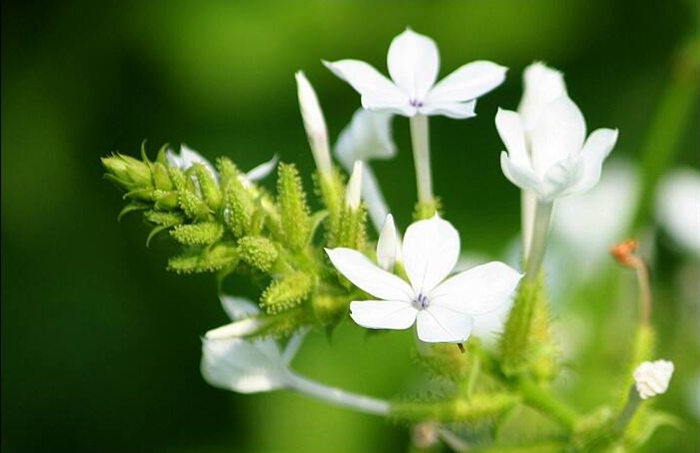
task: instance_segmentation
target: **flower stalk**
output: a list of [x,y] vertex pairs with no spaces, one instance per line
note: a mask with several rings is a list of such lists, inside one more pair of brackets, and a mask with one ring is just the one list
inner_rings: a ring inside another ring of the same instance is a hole
[[527,257],[525,279],[532,281],[536,279],[542,265],[546,248],[548,232],[552,214],[553,206],[553,201],[548,201],[538,200],[536,204],[534,222],[528,255]]
[[410,118],[410,126],[416,176],[419,203],[429,205],[433,203],[432,175],[430,161],[429,132],[428,117],[424,115],[416,115]]

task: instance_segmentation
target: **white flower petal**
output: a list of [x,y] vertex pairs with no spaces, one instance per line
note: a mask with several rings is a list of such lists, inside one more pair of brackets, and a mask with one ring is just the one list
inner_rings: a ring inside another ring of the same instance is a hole
[[379,186],[377,179],[372,170],[368,165],[366,165],[363,177],[362,197],[366,204],[371,221],[377,231],[380,231],[384,220],[389,210],[385,199]]
[[539,116],[546,105],[563,96],[567,96],[567,92],[562,73],[558,71],[550,68],[540,62],[536,62],[526,68],[523,75],[524,91],[523,97],[519,106],[518,111],[522,117],[525,130],[531,130],[537,123]]
[[435,42],[430,38],[408,29],[393,39],[389,49],[387,61],[390,75],[398,87],[412,100],[422,101],[436,80],[439,69],[439,54]]
[[272,159],[257,166],[252,169],[246,173],[246,176],[249,181],[258,181],[263,179],[273,172],[277,165],[279,161],[279,157],[276,153]]
[[499,108],[495,120],[496,125],[499,135],[507,150],[509,159],[515,164],[526,167],[531,167],[531,163],[526,146],[526,140],[520,115],[516,112],[505,110]]
[[587,191],[594,187],[600,179],[603,163],[612,150],[618,138],[618,131],[610,129],[599,129],[590,134],[584,145],[578,158],[583,160],[583,173],[581,178],[571,190],[570,193],[582,193]]
[[405,269],[416,295],[421,294],[427,295],[434,288],[449,274],[456,264],[460,251],[460,239],[457,230],[448,222],[435,215],[433,218],[416,222],[409,226],[405,235],[402,254]]
[[565,159],[578,153],[582,146],[585,138],[586,128],[583,116],[575,103],[567,97],[562,97],[546,106],[540,115],[537,123],[531,133],[531,157],[534,170],[542,178],[552,166]]
[[302,344],[305,336],[309,329],[303,329],[303,330],[293,335],[292,336],[287,343],[282,354],[282,360],[284,364],[289,365],[293,359],[296,355]]
[[248,299],[245,298],[227,295],[221,295],[220,298],[221,303],[224,310],[231,320],[235,321],[244,318],[256,315],[261,311],[258,306]]
[[668,388],[670,381],[674,371],[674,363],[664,360],[658,360],[653,362],[643,362],[634,370],[633,375],[635,381],[635,385],[640,397],[644,399],[665,393]]
[[572,161],[567,159],[556,163],[549,168],[543,179],[539,193],[540,198],[546,200],[552,200],[556,198],[565,196],[575,192],[575,187],[578,181],[583,178],[585,167],[583,159]]
[[350,123],[341,133],[335,146],[335,155],[346,170],[350,171],[355,161],[360,160],[367,162],[374,159],[389,159],[395,156],[397,151],[392,137],[391,126],[393,115],[386,112],[376,112],[359,108],[355,113]]
[[693,254],[697,260],[700,253],[700,174],[696,169],[684,168],[672,171],[663,178],[658,187],[656,197],[656,214],[657,220],[676,243],[688,252]]
[[170,165],[179,168],[184,171],[190,168],[193,164],[198,163],[203,165],[211,174],[214,178],[218,180],[218,177],[215,169],[211,163],[199,153],[190,148],[186,144],[181,144],[179,154],[171,150],[166,150],[166,159]]
[[374,329],[405,329],[409,327],[414,323],[418,311],[408,301],[353,301],[350,305],[350,315],[355,322],[362,327]]
[[432,115],[441,115],[456,119],[463,119],[472,117],[476,115],[475,110],[476,100],[465,102],[434,102],[426,103],[418,109],[419,113],[429,116]]
[[507,68],[489,61],[475,61],[462,66],[444,78],[431,89],[424,103],[443,103],[462,102],[473,100],[497,87],[504,81]]
[[352,173],[349,180],[346,188],[345,201],[346,206],[353,210],[355,210],[359,208],[361,202],[363,166],[362,161],[356,161],[354,164]]
[[480,315],[492,312],[507,302],[514,291],[522,275],[509,266],[501,262],[490,262],[473,268],[451,277],[434,289],[428,297],[430,306],[444,307],[452,310],[471,315]]
[[383,225],[377,242],[376,253],[379,266],[383,269],[388,271],[392,270],[397,257],[398,237],[392,214],[387,214],[386,218]]
[[259,331],[263,327],[265,326],[265,322],[263,319],[256,317],[242,319],[208,331],[204,334],[206,339],[225,339],[240,338],[252,335]]
[[461,343],[467,340],[471,332],[473,324],[473,318],[469,315],[451,310],[444,307],[431,306],[418,312],[417,321],[417,335],[420,340],[426,342],[446,342]]
[[338,271],[359,288],[377,298],[388,300],[394,300],[411,301],[414,296],[410,286],[400,278],[379,268],[360,252],[346,248],[325,249],[331,261]]
[[360,93],[363,107],[367,109],[388,111],[406,116],[412,116],[416,114],[416,108],[410,105],[408,96],[404,93],[392,82],[367,63],[355,60],[343,60],[335,62],[323,62],[336,75],[350,84],[354,89]]
[[282,362],[279,349],[274,341],[270,339],[252,342],[240,339],[220,340],[213,340],[203,339],[202,351],[201,372],[205,380],[213,386],[242,393],[252,393],[269,391],[285,387],[287,383],[288,370]]
[[538,175],[534,172],[530,166],[518,165],[511,160],[508,153],[502,151],[500,161],[502,170],[507,179],[520,188],[524,190],[530,190],[539,194],[542,183]]

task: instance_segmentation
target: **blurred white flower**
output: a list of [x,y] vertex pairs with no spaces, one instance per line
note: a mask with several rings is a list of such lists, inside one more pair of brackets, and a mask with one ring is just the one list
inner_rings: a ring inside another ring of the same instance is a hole
[[400,243],[392,214],[387,214],[378,239],[376,249],[377,261],[380,267],[388,272],[392,272],[395,264],[399,258],[398,256],[400,252]]
[[310,83],[302,71],[298,71],[295,75],[297,84],[299,104],[304,125],[315,162],[320,173],[327,175],[332,172],[332,167],[328,134],[324,116],[316,94]]
[[[524,116],[517,112],[499,109],[496,118],[496,125],[500,136],[507,150],[501,153],[501,167],[506,177],[514,184],[524,190],[531,191],[541,200],[549,202],[556,198],[589,190],[598,182],[603,162],[613,148],[618,136],[617,130],[597,129],[586,140],[586,123],[577,105],[566,96],[560,74],[537,63],[534,68],[527,68],[525,80],[525,94],[521,106]],[[560,96],[552,99],[556,94]]]
[[203,338],[201,372],[206,381],[214,386],[240,393],[252,393],[269,391],[292,386],[292,374],[289,365],[301,343],[302,335],[296,335],[291,338],[283,352],[275,341],[269,338],[250,340],[244,337],[253,333],[260,327],[260,321],[254,317],[260,310],[251,302],[242,298],[222,296],[221,300],[224,308],[234,322],[220,328],[207,332]]
[[696,257],[700,256],[700,173],[696,170],[688,168],[684,169],[678,169],[666,175],[660,183],[656,194],[656,214],[657,220],[679,246]]
[[389,210],[376,177],[370,165],[370,161],[376,159],[389,159],[395,156],[397,151],[392,137],[391,128],[392,114],[359,109],[355,113],[351,121],[341,133],[335,145],[334,150],[335,155],[346,171],[351,172],[355,161],[364,161],[364,171],[362,183],[362,198],[366,202],[370,219],[374,225],[376,230],[379,230]]
[[642,399],[646,399],[656,395],[665,393],[668,388],[670,380],[674,371],[674,365],[671,361],[658,360],[653,362],[644,362],[635,369],[633,374],[635,382],[636,389]]
[[458,233],[451,224],[436,215],[432,219],[415,222],[407,229],[402,250],[403,264],[411,284],[377,266],[358,251],[345,248],[325,250],[336,269],[360,289],[380,300],[354,301],[350,304],[351,316],[356,323],[364,327],[374,329],[406,329],[416,323],[418,339],[427,342],[463,342],[470,336],[473,327],[482,315],[487,315],[504,304],[511,295],[522,276],[517,272],[503,263],[493,262],[476,267],[445,280],[455,266],[460,252],[460,241]]
[[363,174],[363,165],[362,161],[356,161],[353,166],[353,170],[347,185],[345,197],[345,203],[351,210],[355,210],[359,208],[361,201],[362,184]]
[[429,38],[408,29],[393,39],[388,52],[387,64],[392,81],[388,79],[367,63],[355,60],[343,60],[335,62],[324,62],[327,67],[361,94],[361,101],[364,108],[374,110],[386,111],[410,117],[416,115],[442,115],[454,118],[467,118],[475,115],[474,111],[476,98],[494,89],[504,81],[506,68],[487,61],[477,61],[462,66],[436,84],[439,68],[439,54],[435,42]]
[[601,264],[609,260],[609,246],[623,239],[632,221],[639,200],[640,180],[637,168],[625,161],[616,161],[608,163],[598,185],[589,192],[569,197],[559,201],[553,215],[552,230],[552,239],[561,245],[561,251],[567,255],[568,266],[580,281],[594,274]]

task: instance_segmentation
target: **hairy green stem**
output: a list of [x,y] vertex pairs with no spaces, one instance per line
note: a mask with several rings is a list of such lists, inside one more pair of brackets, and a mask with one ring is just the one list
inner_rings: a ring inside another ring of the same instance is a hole
[[570,431],[573,430],[578,419],[578,415],[573,409],[532,381],[526,378],[517,380],[516,387],[521,391],[525,404],[526,404],[550,416]]

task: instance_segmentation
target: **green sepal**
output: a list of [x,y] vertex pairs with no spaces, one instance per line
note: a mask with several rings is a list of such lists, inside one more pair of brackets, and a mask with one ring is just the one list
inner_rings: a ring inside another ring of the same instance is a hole
[[274,243],[265,237],[255,236],[246,236],[238,240],[239,255],[242,261],[263,272],[268,272],[277,260],[279,255]]
[[201,223],[188,225],[181,225],[174,228],[169,234],[178,242],[184,245],[208,245],[216,242],[223,236],[223,228],[220,224],[213,222],[205,222]]
[[286,244],[293,250],[298,251],[304,248],[307,244],[310,236],[311,228],[311,220],[309,214],[309,209],[306,202],[306,195],[303,189],[300,176],[296,168],[293,164],[279,164],[278,169],[278,179],[277,183],[278,191],[278,203],[280,208],[282,225]]
[[181,224],[184,222],[184,217],[180,213],[149,210],[144,213],[144,220],[152,224],[164,226],[173,226]]
[[204,201],[212,211],[217,211],[220,209],[222,202],[222,196],[218,184],[208,169],[203,165],[199,163],[195,163],[192,167],[194,175],[198,182],[201,194]]
[[170,175],[167,166],[159,162],[155,162],[151,164],[152,176],[154,183],[156,189],[164,191],[168,191],[172,190],[174,186],[170,178]]
[[170,228],[171,228],[171,226],[165,225],[160,225],[155,227],[149,232],[149,233],[146,240],[146,247],[149,247],[151,239],[157,235],[159,233]]
[[184,274],[192,273],[213,272],[234,264],[238,260],[237,251],[234,246],[223,244],[219,244],[207,249],[190,251],[169,259],[168,270]]
[[284,276],[278,280],[273,280],[263,293],[260,300],[260,306],[269,314],[275,314],[292,308],[301,304],[306,298],[312,290],[313,282],[312,277],[302,272],[298,271]]
[[126,205],[120,212],[117,217],[117,221],[121,221],[122,217],[131,212],[148,209],[150,205],[134,201]]

